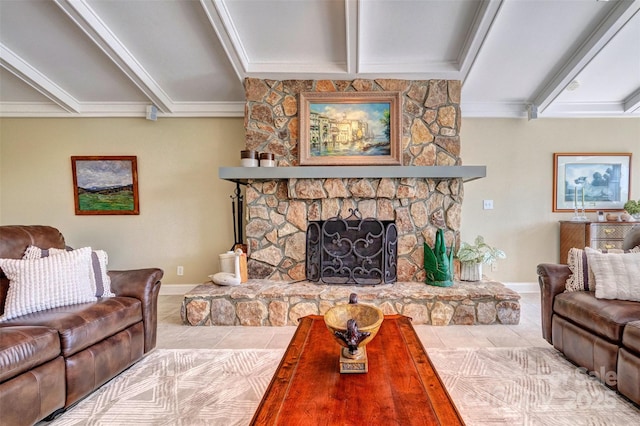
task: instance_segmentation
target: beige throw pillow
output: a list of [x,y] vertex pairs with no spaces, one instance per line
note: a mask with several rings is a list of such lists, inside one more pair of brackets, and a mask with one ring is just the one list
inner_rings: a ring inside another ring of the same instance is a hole
[[595,291],[595,279],[589,265],[585,251],[583,249],[571,248],[568,255],[568,266],[572,273],[568,278],[565,284],[565,291],[569,292],[576,291]]
[[640,253],[614,254],[603,254],[598,251],[587,247],[585,250],[589,263],[590,267],[593,271],[596,283],[595,292],[595,298],[640,301]]
[[[565,292],[580,291],[595,291],[596,287],[595,282],[595,278],[589,262],[585,252],[583,249],[575,248],[570,248],[568,255],[568,266],[571,271],[571,275],[567,279],[565,285]],[[598,252],[613,254],[640,252],[640,246],[638,246],[626,251],[619,249],[601,250],[597,249]]]

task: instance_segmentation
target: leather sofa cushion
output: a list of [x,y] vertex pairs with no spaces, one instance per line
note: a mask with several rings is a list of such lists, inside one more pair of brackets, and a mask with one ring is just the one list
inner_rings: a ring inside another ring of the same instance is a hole
[[636,321],[626,325],[624,330],[623,337],[623,345],[631,351],[629,352],[634,352],[640,356],[640,321]]
[[142,310],[141,303],[138,299],[126,297],[114,297],[110,298],[100,299],[96,302],[79,304],[55,308],[22,316],[6,322],[7,325],[40,325],[52,328],[58,331],[60,336],[62,355],[68,357],[142,320]]
[[567,292],[557,295],[555,299],[553,309],[555,313],[588,330],[615,343],[621,344],[624,327],[629,322],[640,320],[640,302],[619,300],[597,299],[594,292],[581,291],[577,292]]
[[3,426],[26,425],[33,425],[58,409],[64,408],[66,387],[65,380],[65,363],[62,356],[58,356],[52,360],[34,368],[0,384],[0,422]]
[[58,334],[56,330],[45,327],[33,326],[17,326],[15,327],[0,327],[0,382],[7,380],[49,361],[60,355],[60,342]]
[[623,348],[619,350],[617,376],[618,380],[617,387],[620,392],[636,404],[640,405],[640,357],[639,357]]

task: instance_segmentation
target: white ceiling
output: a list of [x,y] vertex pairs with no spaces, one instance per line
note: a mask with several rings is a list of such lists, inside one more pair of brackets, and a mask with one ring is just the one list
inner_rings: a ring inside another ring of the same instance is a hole
[[[244,111],[244,77],[278,79],[456,79],[462,81],[462,114],[467,117],[588,117],[640,117],[640,0],[251,0],[0,0],[0,117],[38,117],[145,116],[149,105],[157,106],[159,116],[242,116]],[[571,92],[565,88],[574,80],[580,86]]]

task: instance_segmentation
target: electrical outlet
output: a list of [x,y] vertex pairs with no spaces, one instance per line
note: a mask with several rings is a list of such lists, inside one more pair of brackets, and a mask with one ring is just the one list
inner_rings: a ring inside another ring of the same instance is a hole
[[493,262],[492,264],[491,262],[491,270],[492,272],[496,272],[498,269],[498,267],[497,262]]
[[486,210],[492,209],[494,208],[493,204],[493,200],[483,200],[483,209]]
[[177,275],[179,276],[183,276],[184,274],[184,267],[182,266],[177,266]]

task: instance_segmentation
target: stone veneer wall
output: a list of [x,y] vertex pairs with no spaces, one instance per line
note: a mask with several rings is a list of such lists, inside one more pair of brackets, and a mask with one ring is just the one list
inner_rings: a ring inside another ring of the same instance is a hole
[[[249,247],[249,277],[288,281],[305,279],[305,233],[308,220],[324,220],[340,214],[344,217],[349,215],[348,208],[358,208],[364,217],[373,217],[383,220],[395,220],[399,230],[398,261],[398,281],[424,281],[423,256],[423,241],[432,246],[437,228],[444,228],[448,247],[455,242],[458,246],[463,187],[461,179],[299,179],[250,182],[246,189],[247,217],[246,234]],[[291,80],[285,81],[246,79],[245,83],[246,97],[245,125],[247,149],[274,153],[279,167],[298,165],[298,95],[302,92],[343,92],[398,91],[402,92],[402,162],[404,166],[460,165],[460,82],[441,80],[415,81],[383,79],[379,80]]]

